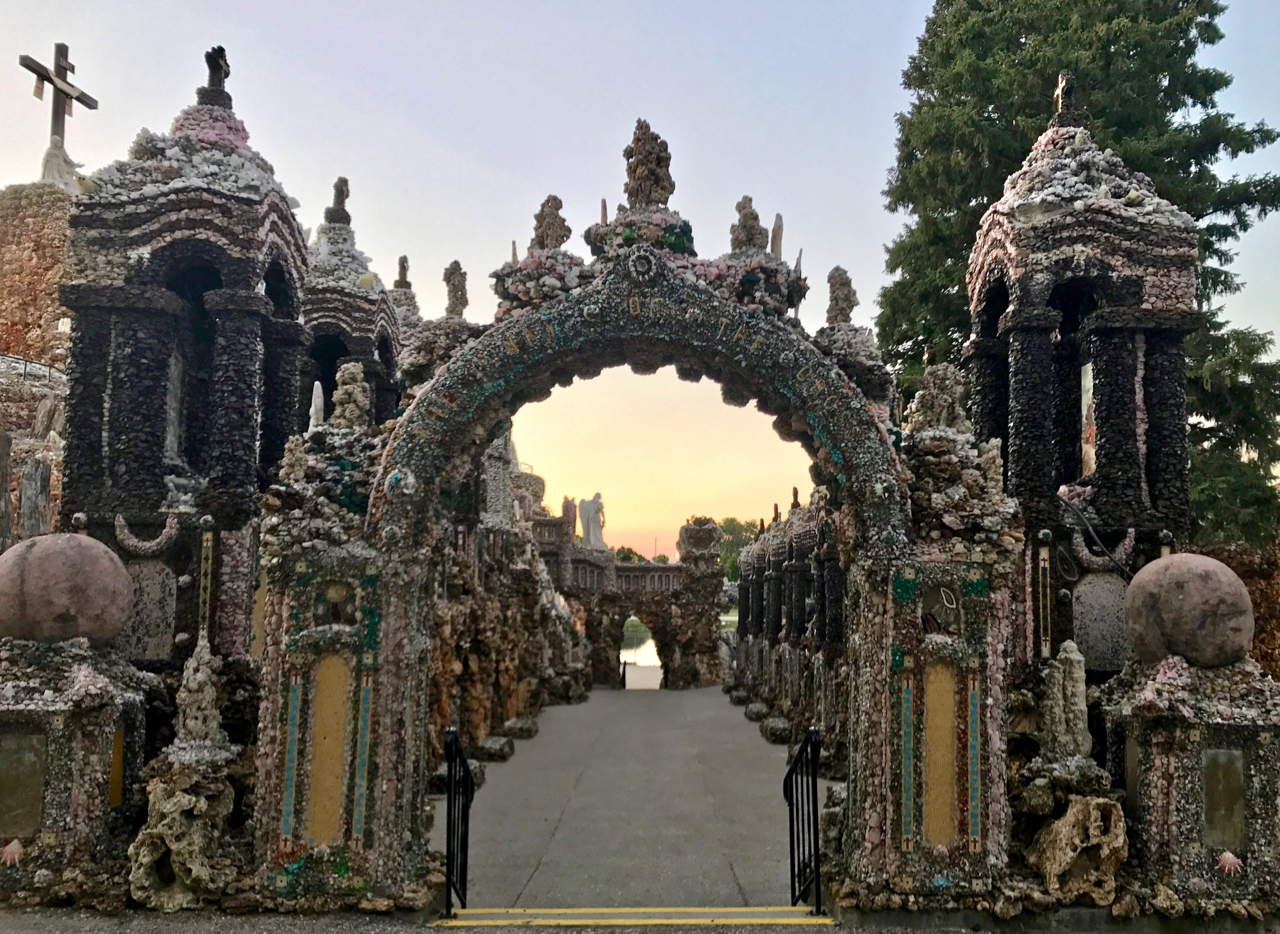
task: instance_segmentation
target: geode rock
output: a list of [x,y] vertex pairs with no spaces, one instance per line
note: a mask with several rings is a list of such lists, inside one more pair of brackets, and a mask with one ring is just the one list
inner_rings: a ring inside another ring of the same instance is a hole
[[532,718],[514,718],[505,723],[503,729],[504,735],[513,739],[532,739],[538,734],[539,726],[536,720]]
[[791,727],[789,721],[782,717],[773,717],[763,720],[760,725],[761,734],[770,743],[781,745],[785,745],[790,742],[791,734]]
[[768,705],[760,702],[748,704],[743,712],[746,719],[752,722],[760,722],[764,720],[768,717],[770,711]]
[[488,736],[472,751],[475,758],[483,762],[498,762],[508,760],[514,753],[514,744],[511,738],[504,736]]
[[1072,800],[1064,816],[1041,830],[1026,855],[1027,863],[1042,873],[1047,891],[1063,903],[1070,903],[1081,895],[1087,895],[1099,906],[1109,905],[1115,899],[1115,872],[1128,855],[1125,819],[1120,806],[1109,799],[1098,797],[1079,797]]
[[108,644],[125,628],[131,616],[133,604],[133,580],[120,559],[106,545],[89,536],[74,534],[50,534],[22,541],[0,556],[0,636],[49,643],[85,636],[98,649]]
[[1180,655],[1195,667],[1216,668],[1246,659],[1254,631],[1253,609],[1248,591],[1242,580],[1225,564],[1203,555],[1181,553],[1159,559],[1144,566],[1132,579],[1125,594],[1125,625],[1136,657],[1145,664],[1154,664],[1171,655]]
[[750,693],[744,689],[735,689],[730,692],[730,703],[735,706],[744,706],[750,704]]

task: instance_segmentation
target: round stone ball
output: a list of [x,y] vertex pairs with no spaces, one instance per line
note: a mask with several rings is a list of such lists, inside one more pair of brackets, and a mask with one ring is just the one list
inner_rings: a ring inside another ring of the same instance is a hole
[[1195,667],[1214,668],[1245,660],[1254,632],[1253,607],[1245,584],[1226,564],[1202,555],[1181,553],[1162,558],[1145,565],[1129,583],[1125,596],[1126,627],[1135,656],[1145,664],[1154,664],[1171,655],[1180,655]]
[[83,636],[95,647],[104,647],[119,634],[130,620],[133,604],[133,581],[121,559],[107,546],[88,535],[55,533],[24,540],[0,554],[0,636],[51,644]]

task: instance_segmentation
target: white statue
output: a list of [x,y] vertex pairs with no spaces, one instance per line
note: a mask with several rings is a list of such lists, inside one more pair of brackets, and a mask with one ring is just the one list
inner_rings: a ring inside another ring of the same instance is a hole
[[592,499],[582,499],[578,505],[578,513],[582,528],[582,536],[584,546],[591,549],[604,550],[606,546],[603,539],[602,531],[605,524],[605,519],[601,495],[598,491]]
[[41,181],[53,184],[68,194],[75,195],[80,194],[80,188],[76,178],[76,171],[82,164],[72,161],[66,152],[61,138],[53,135],[43,158]]
[[310,408],[310,418],[308,432],[316,430],[324,424],[324,399],[322,383],[315,381],[313,385],[312,398]]

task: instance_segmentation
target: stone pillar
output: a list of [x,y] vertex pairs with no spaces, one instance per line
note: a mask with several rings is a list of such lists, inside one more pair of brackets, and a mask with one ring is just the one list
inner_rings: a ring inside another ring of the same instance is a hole
[[1182,333],[1149,332],[1146,339],[1144,375],[1144,392],[1147,421],[1146,438],[1146,468],[1151,500],[1159,521],[1172,531],[1185,533],[1190,525],[1190,513],[1187,438],[1185,353]]
[[1081,364],[1079,342],[1075,336],[1071,335],[1057,342],[1054,351],[1054,422],[1052,436],[1055,447],[1055,478],[1059,484],[1074,483],[1081,478],[1082,464],[1081,452],[1082,440],[1082,403]]
[[107,492],[104,457],[106,438],[104,434],[104,398],[107,386],[110,355],[103,350],[111,345],[111,315],[109,311],[82,308],[73,315],[67,377],[68,385],[62,502],[63,527],[69,527],[69,518],[76,511],[95,511]]
[[49,506],[51,468],[49,463],[33,457],[26,465],[21,476],[19,486],[19,537],[25,539],[49,533],[51,528],[51,520]]
[[826,640],[826,588],[825,577],[826,563],[824,559],[825,547],[821,546],[813,554],[811,562],[811,572],[813,576],[814,586],[815,607],[813,640],[816,647],[820,647]]
[[765,565],[768,559],[757,556],[753,562],[751,585],[752,599],[751,632],[752,636],[758,638],[764,635],[765,631]]
[[1053,485],[1055,461],[1051,433],[1053,422],[1053,355],[1050,329],[1038,327],[1011,331],[1009,339],[1009,439],[1006,457],[1007,492],[1020,501],[1029,528],[1053,522],[1057,514],[1054,496],[1057,488]]
[[[164,455],[166,434],[169,362],[176,342],[176,317],[166,311],[132,310],[115,313],[111,330],[109,374],[106,391],[106,482],[111,491],[111,505],[139,511],[160,508],[166,496]],[[101,353],[103,348],[89,348],[89,352]]]
[[238,528],[247,517],[258,488],[257,471],[263,376],[263,346],[261,338],[261,316],[272,308],[267,299],[254,293],[220,289],[205,294],[206,305],[216,322],[212,396],[214,419],[211,434],[209,463],[210,489],[216,500],[216,506],[233,513],[218,518],[225,528]]
[[823,552],[826,620],[825,642],[839,652],[843,650],[845,638],[844,614],[845,574],[841,566],[837,549],[834,543],[828,543]]
[[1136,518],[1147,513],[1142,497],[1143,478],[1137,443],[1136,383],[1137,365],[1133,334],[1126,330],[1091,331],[1087,339],[1088,355],[1093,364],[1093,387],[1097,432],[1097,466],[1094,482],[1096,489],[1090,503],[1097,512],[1103,525],[1120,528],[1133,525]]
[[1009,423],[1009,364],[1003,343],[997,339],[975,339],[966,346],[966,360],[971,382],[969,405],[975,438],[980,442],[998,437],[1007,440]]
[[765,577],[765,636],[772,645],[778,641],[782,631],[783,575],[784,559],[769,557]]
[[[288,438],[297,432],[297,401],[303,389],[301,382],[301,368],[305,348],[310,342],[306,328],[297,322],[264,317],[261,322],[263,345],[263,381],[260,462],[264,470],[269,470],[279,465]],[[307,384],[305,388],[309,398],[312,384]]]
[[0,431],[0,553],[4,552],[10,545],[13,533],[13,525],[12,504],[10,492],[11,478],[11,463],[10,459],[11,439],[7,433]]
[[786,627],[788,642],[799,643],[806,636],[805,591],[807,564],[807,557],[797,551],[793,559],[785,565],[787,604],[787,620]]
[[[738,598],[738,618],[737,635],[740,641],[745,639],[749,632],[750,586],[747,575],[739,563]],[[4,440],[0,440],[0,447],[5,444]],[[0,464],[0,471],[4,466]]]

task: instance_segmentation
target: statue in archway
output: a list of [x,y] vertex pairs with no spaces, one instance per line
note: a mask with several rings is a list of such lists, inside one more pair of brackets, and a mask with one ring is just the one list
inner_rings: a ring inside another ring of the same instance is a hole
[[578,513],[582,528],[583,545],[588,548],[602,550],[606,548],[602,535],[605,519],[601,495],[598,491],[592,499],[582,499],[578,505]]

